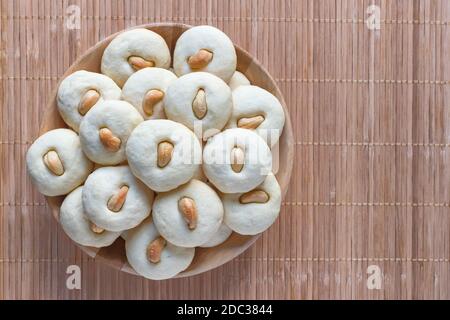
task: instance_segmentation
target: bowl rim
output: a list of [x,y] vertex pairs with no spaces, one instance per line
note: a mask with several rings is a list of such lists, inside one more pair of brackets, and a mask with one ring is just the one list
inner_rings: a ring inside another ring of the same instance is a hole
[[[39,127],[39,136],[48,131],[45,127],[52,115],[52,107],[56,100],[58,89],[62,81],[69,75],[76,71],[76,66],[80,64],[85,58],[98,50],[106,42],[111,41],[120,34],[124,32],[139,28],[151,29],[161,27],[176,27],[184,29],[188,29],[195,26],[183,23],[163,22],[157,22],[138,25],[125,28],[107,36],[99,41],[82,53],[74,60],[61,76],[51,94],[44,109],[44,114]],[[265,67],[254,57],[247,51],[233,42],[234,48],[238,51],[250,61],[257,64],[258,68],[262,71],[273,86],[274,94],[280,102],[285,113],[285,123],[282,135],[287,134],[287,139],[293,138],[293,130],[289,112],[283,95],[275,80]],[[255,243],[262,233],[251,236],[248,236],[248,240],[237,248],[226,260],[221,261],[191,270],[187,269],[181,272],[171,279],[181,278],[200,274],[211,270],[231,261],[244,252]],[[96,254],[102,248],[85,247],[73,241],[71,241],[85,253],[92,258],[100,260],[105,264],[115,269],[144,278],[141,276],[130,267],[124,266],[120,269],[109,259]],[[289,145],[286,157],[291,158],[284,170],[287,171],[287,179],[285,185],[281,188],[282,192],[282,199],[285,197],[289,187],[292,174],[294,159],[294,145],[288,144]],[[51,200],[59,197],[54,197],[44,196],[47,202],[52,211],[52,216],[57,220],[59,227],[61,227],[56,214],[55,210],[59,211],[60,206]],[[236,70],[241,72],[245,74],[243,70]]]

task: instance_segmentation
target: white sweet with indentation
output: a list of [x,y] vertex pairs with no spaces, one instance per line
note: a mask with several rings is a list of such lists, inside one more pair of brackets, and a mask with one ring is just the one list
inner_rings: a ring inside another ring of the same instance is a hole
[[[83,204],[87,217],[98,226],[107,230],[114,231],[121,231],[135,227],[139,224],[150,214],[154,196],[153,191],[149,189],[141,182],[133,176],[128,166],[118,166],[116,167],[102,167],[93,172],[87,179],[84,186],[82,196]],[[114,195],[124,186],[129,187],[124,204],[118,212],[111,211],[108,207],[108,200]]]
[[166,118],[164,111],[164,99],[154,105],[153,112],[150,116],[144,112],[143,107],[144,98],[149,90],[158,90],[166,94],[167,89],[170,84],[177,79],[176,75],[172,72],[168,70],[160,68],[144,68],[131,75],[125,83],[122,90],[122,99],[132,104],[140,113],[144,119],[157,119]]
[[209,51],[213,54],[212,60],[203,69],[194,71],[202,71],[211,73],[217,76],[226,82],[231,78],[236,69],[237,59],[236,52],[233,44],[229,37],[220,30],[211,26],[202,25],[190,28],[181,35],[177,41],[174,52],[174,60],[173,64],[175,72],[178,76],[193,72],[188,63],[188,59],[202,49]]
[[[246,192],[253,189],[263,181],[272,168],[272,156],[269,148],[263,139],[251,130],[235,128],[226,130],[209,139],[204,148],[203,157],[203,170],[207,178],[216,188],[225,193],[231,193]],[[243,166],[241,172],[235,172],[232,168],[231,163],[232,149],[237,148],[242,149],[244,156]]]
[[[139,112],[130,104],[126,101],[110,100],[102,103],[94,107],[84,118],[80,126],[80,137],[83,150],[88,157],[94,162],[105,165],[113,165],[118,164],[126,160],[125,148],[129,136],[136,126],[141,123],[143,119]],[[110,130],[114,136],[120,139],[120,148],[116,151],[112,151],[107,149],[100,139],[99,132],[102,128],[106,128]]]
[[224,206],[225,213],[224,218],[224,222],[234,231],[240,234],[247,235],[254,235],[262,232],[271,226],[279,215],[281,204],[281,189],[276,179],[273,174],[269,174],[261,185],[260,185],[254,189],[265,191],[269,196],[268,202],[264,203],[250,203],[242,204],[239,200],[243,193],[227,194],[222,194],[221,196]]
[[[176,189],[166,193],[160,193],[155,199],[152,216],[156,227],[164,238],[173,244],[184,247],[195,247],[204,243],[214,235],[218,230],[222,222],[223,216],[223,207],[220,199],[216,192],[206,184],[195,179]],[[197,224],[195,229],[190,229],[179,207],[179,201],[185,197],[192,199],[195,204],[197,215]]]
[[238,126],[238,121],[242,118],[248,118],[258,116],[263,116],[264,120],[255,130],[271,147],[276,144],[283,130],[285,122],[285,116],[283,108],[281,104],[277,98],[269,92],[259,87],[251,85],[245,85],[239,87],[232,91],[233,105],[233,112],[225,128],[234,128]]
[[101,69],[102,73],[110,77],[121,87],[122,87],[130,75],[136,71],[130,64],[128,60],[131,56],[137,56],[149,61],[153,61],[156,67],[167,69],[170,67],[171,58],[169,49],[164,39],[158,34],[150,30],[141,28],[137,28],[129,31],[122,32],[113,39],[104,51],[101,63]]
[[[206,138],[219,132],[227,123],[233,108],[232,104],[231,91],[225,82],[219,78],[211,74],[204,72],[197,72],[185,75],[172,82],[167,91],[164,103],[164,107],[166,115],[169,119],[183,124],[193,131],[195,126],[202,130],[195,133],[200,137]],[[206,113],[203,118],[199,119],[194,112],[193,107],[193,102],[200,89],[204,90],[207,109]]]
[[120,232],[113,232],[106,230],[100,233],[93,232],[91,228],[91,222],[85,214],[82,204],[82,191],[83,187],[79,187],[67,195],[61,206],[59,220],[64,231],[72,240],[81,245],[100,248],[111,245],[120,235]]
[[[202,148],[195,134],[182,124],[169,120],[158,119],[160,120],[147,120],[138,125],[129,137],[126,148],[127,159],[133,174],[137,177],[153,190],[160,192],[168,191],[177,187],[189,181],[197,170],[201,162],[201,158]],[[165,167],[158,167],[158,145],[162,142],[170,142],[173,146],[173,150],[170,162]]]
[[136,228],[127,232],[125,246],[128,262],[137,273],[149,279],[156,280],[161,280],[171,278],[187,268],[191,263],[195,254],[195,248],[190,248],[180,247],[168,242],[162,250],[159,262],[155,263],[150,262],[147,255],[147,249],[150,243],[160,236],[158,231],[153,223],[150,217]]
[[102,74],[82,70],[75,72],[63,79],[58,89],[57,98],[57,104],[59,112],[64,121],[74,130],[78,132],[80,123],[84,116],[78,110],[80,103],[88,90],[96,90],[99,94],[100,98],[94,106],[106,100],[120,99],[121,94],[121,90],[112,79]]
[[[85,155],[82,150],[79,137],[76,132],[69,129],[55,129],[47,132],[34,141],[27,152],[26,157],[27,170],[31,177],[33,182],[41,193],[48,196],[55,196],[67,194],[83,183],[93,168],[93,164]],[[58,155],[65,172],[61,175],[56,175],[48,168],[44,162],[44,156],[50,151],[55,151]]]

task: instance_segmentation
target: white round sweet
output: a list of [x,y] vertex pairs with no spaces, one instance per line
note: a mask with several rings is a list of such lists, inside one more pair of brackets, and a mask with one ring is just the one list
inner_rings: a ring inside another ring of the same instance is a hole
[[[112,231],[121,231],[135,227],[145,219],[150,214],[154,196],[153,191],[149,189],[142,183],[133,176],[128,166],[119,166],[115,167],[102,167],[93,172],[87,179],[84,186],[82,195],[83,205],[88,218],[99,227]],[[125,196],[125,200],[121,208],[117,211],[110,210],[108,204],[113,196],[117,196],[123,187],[128,187],[128,191]]]
[[226,241],[230,236],[232,234],[232,230],[224,223],[222,223],[218,230],[207,242],[203,243],[200,247],[207,248],[214,247],[219,245]]
[[[216,192],[206,184],[200,181],[193,179],[188,183],[170,192],[158,194],[153,205],[153,217],[155,225],[162,236],[170,242],[178,246],[185,247],[195,247],[204,243],[214,235],[218,230],[222,222],[223,216],[223,207],[220,199]],[[180,202],[183,198],[187,198],[193,201],[197,217],[196,228],[190,228],[181,211],[180,206]]]
[[[130,104],[126,101],[114,100],[108,100],[96,106],[85,116],[80,126],[80,139],[83,150],[88,158],[97,163],[105,165],[113,165],[118,164],[126,160],[125,147],[129,136],[133,130],[143,119],[139,112]],[[108,129],[112,135],[109,139],[112,137],[120,140],[118,150],[117,147],[111,150],[107,146],[107,142],[102,142],[100,132],[104,128]]]
[[86,216],[83,209],[82,202],[82,191],[83,187],[80,186],[69,194],[64,200],[61,206],[59,220],[64,231],[72,240],[81,245],[99,248],[111,245],[120,235],[120,232],[113,232],[105,230],[99,233],[94,232],[91,228],[92,224]]
[[246,76],[242,73],[238,71],[235,71],[233,75],[229,81],[228,84],[231,89],[231,90],[235,90],[238,87],[244,85],[250,85],[250,82]]
[[[31,177],[33,182],[41,193],[47,196],[55,196],[67,194],[84,182],[93,168],[93,164],[84,154],[81,148],[79,136],[74,131],[67,129],[55,129],[45,133],[37,139],[30,147],[27,152],[26,157],[27,170]],[[60,171],[53,172],[47,164],[45,159],[48,159],[49,154],[53,154],[50,161],[58,166]],[[53,161],[57,160],[57,164]]]
[[168,86],[177,78],[175,74],[168,70],[160,68],[144,68],[131,75],[125,83],[122,90],[122,99],[127,101],[133,105],[145,119],[155,119],[166,118],[164,111],[163,104],[164,100],[162,99],[154,105],[151,111],[153,112],[144,111],[144,104],[146,100],[146,95],[152,90],[157,90],[161,92],[165,95]]
[[[204,71],[214,74],[226,82],[231,78],[236,69],[237,59],[236,52],[233,43],[227,35],[218,29],[211,26],[202,25],[191,28],[183,33],[176,42],[173,65],[176,74],[179,76],[195,71]],[[203,68],[199,70],[192,70],[188,63],[188,59],[203,49],[212,53],[212,60]]]
[[160,236],[152,221],[151,216],[136,228],[128,231],[125,243],[126,254],[129,263],[137,273],[149,279],[156,280],[161,280],[171,278],[187,268],[191,263],[195,254],[195,248],[189,248],[179,247],[167,242],[161,252],[160,261],[156,263],[150,262],[147,255],[147,249],[150,244]]
[[95,90],[99,94],[99,98],[94,106],[99,103],[105,100],[120,99],[121,94],[121,90],[112,79],[102,74],[81,70],[73,73],[64,79],[62,81],[58,89],[57,96],[57,104],[59,112],[64,121],[74,130],[78,132],[80,123],[84,115],[80,113],[79,108],[80,104],[89,90]]
[[130,75],[136,71],[129,63],[129,57],[138,57],[153,62],[154,66],[166,69],[170,67],[171,58],[169,49],[164,39],[160,35],[150,30],[141,28],[138,28],[123,32],[116,36],[105,49],[102,57],[101,66],[101,72],[113,79],[121,88]]
[[[231,91],[225,82],[219,78],[211,74],[204,72],[198,72],[185,75],[172,82],[167,91],[164,101],[164,107],[166,115],[169,119],[183,124],[195,132],[197,136],[201,137],[205,140],[209,137],[219,132],[227,123],[232,111],[232,107]],[[195,109],[194,105],[198,106],[206,106],[206,109]],[[199,90],[203,90],[201,99],[199,95]],[[194,101],[202,101],[200,105],[196,104]],[[201,110],[205,110],[207,113],[197,113]],[[198,110],[196,115],[195,110]]]
[[[133,174],[146,184],[150,188],[158,192],[164,192],[175,188],[189,181],[193,176],[201,162],[201,158],[202,148],[196,136],[186,127],[181,124],[168,120],[147,120],[138,125],[129,137],[126,148],[126,152],[129,164]],[[173,146],[173,151],[169,162],[163,167],[158,166],[158,154],[159,144],[163,142],[167,142]]]
[[[262,182],[267,174],[271,171],[272,165],[272,156],[270,150],[264,140],[254,132],[246,129],[235,128],[226,130],[209,139],[204,148],[203,157],[203,169],[206,176],[211,183],[222,192],[227,193],[234,193],[250,191]],[[235,171],[232,167],[233,162],[235,164],[242,164],[241,170]],[[243,158],[239,161],[233,156],[239,152]]]
[[271,226],[278,216],[280,211],[281,203],[281,189],[276,179],[273,174],[269,174],[261,185],[254,189],[257,190],[261,190],[267,193],[269,197],[268,201],[264,203],[251,202],[243,204],[240,200],[242,193],[232,194],[222,194],[222,198],[225,212],[224,221],[232,230],[240,234],[247,235],[254,235],[262,232]]
[[277,98],[269,92],[257,86],[248,85],[239,87],[232,91],[233,101],[233,111],[226,128],[231,128],[238,127],[238,121],[243,118],[251,118],[256,116],[260,116],[264,117],[264,121],[258,125],[255,130],[271,147],[275,145],[279,139],[283,129],[285,121],[285,116],[283,108],[281,104]]

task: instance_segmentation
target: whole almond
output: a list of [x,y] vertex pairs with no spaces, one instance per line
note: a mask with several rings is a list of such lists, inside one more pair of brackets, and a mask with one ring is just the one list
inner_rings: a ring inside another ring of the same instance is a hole
[[187,62],[192,70],[198,70],[203,68],[207,66],[212,59],[213,57],[213,53],[205,49],[200,49],[197,53],[189,57]]
[[122,208],[125,202],[129,188],[128,186],[123,186],[112,196],[111,196],[107,203],[107,205],[108,209],[114,212],[119,212]]
[[187,223],[190,230],[196,229],[198,216],[196,207],[195,202],[192,198],[184,197],[179,200],[179,209]]
[[231,167],[234,172],[238,173],[242,171],[244,164],[244,160],[245,156],[243,151],[241,148],[237,147],[236,147],[231,150]]
[[148,116],[152,116],[154,110],[154,106],[164,98],[164,92],[161,91],[157,89],[151,89],[146,93],[144,97],[142,106],[144,113]]
[[194,115],[199,119],[203,119],[205,116],[207,112],[207,108],[206,97],[205,91],[203,89],[199,89],[192,103],[192,107]]
[[43,157],[43,161],[47,168],[54,174],[58,176],[61,176],[64,172],[64,168],[61,160],[57,152],[53,150],[49,150]]
[[154,67],[155,65],[154,61],[149,60],[145,60],[145,59],[139,56],[130,56],[128,59],[128,61],[132,68],[137,71],[144,68],[150,67]]
[[121,145],[121,140],[113,134],[111,130],[107,128],[103,128],[99,130],[99,136],[100,140],[106,149],[111,152],[115,152],[119,150]]
[[265,203],[269,201],[269,196],[265,191],[261,190],[252,190],[252,191],[242,194],[239,199],[240,203],[244,204],[253,203]]
[[78,108],[78,112],[82,115],[84,116],[98,101],[100,99],[100,95],[98,91],[94,89],[89,89],[84,95],[80,101]]
[[174,148],[173,144],[169,142],[165,141],[158,143],[157,156],[157,163],[158,167],[163,168],[171,161],[172,156]]
[[256,129],[265,119],[263,116],[259,115],[257,116],[246,118],[240,118],[238,121],[237,125],[239,128],[250,129]]
[[166,245],[166,240],[160,236],[159,236],[150,243],[147,248],[147,259],[152,263],[156,263],[160,262],[161,256],[162,251]]

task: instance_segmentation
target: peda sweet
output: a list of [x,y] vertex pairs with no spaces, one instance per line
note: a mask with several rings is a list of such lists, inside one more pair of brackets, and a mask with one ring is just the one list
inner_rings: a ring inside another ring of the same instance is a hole
[[184,75],[172,82],[168,89],[164,102],[164,108],[166,115],[169,119],[183,124],[193,131],[199,137],[205,140],[209,137],[219,132],[227,123],[232,112],[232,105],[231,90],[223,80],[209,73],[203,72],[197,72]]
[[201,162],[201,157],[202,149],[199,141],[192,131],[183,125],[174,121],[162,119],[156,120],[147,120],[138,125],[129,137],[126,148],[126,153],[129,165],[134,175],[146,184],[148,187],[157,192],[165,192],[175,188],[189,181],[197,170]]
[[173,60],[173,65],[175,72],[178,76],[197,71],[202,71],[214,74],[226,82],[229,81],[236,69],[237,61],[236,51],[232,42],[227,35],[220,30],[211,26],[203,25],[190,28],[181,35],[176,43]]
[[222,199],[225,211],[224,222],[234,231],[240,234],[247,235],[254,235],[263,232],[273,224],[279,214],[281,203],[281,189],[274,175],[270,173],[261,185],[249,192],[244,193],[226,194],[222,194]]
[[122,90],[122,99],[132,104],[137,109],[144,119],[155,119],[166,118],[163,107],[164,103],[164,99],[168,86],[177,78],[175,74],[168,70],[160,68],[145,68],[132,74],[125,83]]
[[80,138],[82,148],[88,158],[97,163],[105,165],[113,165],[118,164],[126,160],[125,147],[129,136],[135,127],[143,121],[142,116],[132,105],[125,101],[115,100],[109,100],[99,104],[86,115],[80,125]]
[[195,254],[195,248],[187,248],[177,246],[169,242],[161,236],[152,221],[150,216],[136,228],[128,231],[125,242],[126,255],[129,263],[136,272],[146,278],[154,280],[161,280],[171,278],[187,268],[191,263]]
[[162,236],[169,242],[182,247],[195,247],[203,244],[217,232],[223,220],[223,207],[220,199],[216,192],[206,184],[200,181],[194,179],[174,190],[164,193],[159,193],[155,199],[152,216],[156,227]]
[[83,183],[93,168],[93,164],[84,154],[81,147],[79,136],[73,131],[69,129],[55,129],[45,133],[37,139],[30,147],[27,152],[26,157],[27,170],[32,179],[33,183],[37,186],[39,192],[47,196],[55,196],[67,194]]
[[229,86],[232,91],[234,90],[238,87],[244,85],[250,85],[250,82],[246,76],[242,73],[238,71],[235,71],[228,83]]
[[232,234],[232,230],[224,223],[222,223],[217,231],[207,242],[203,243],[200,247],[204,248],[208,248],[217,246],[221,244],[227,240],[230,236]]
[[57,104],[59,112],[64,121],[74,130],[78,132],[81,121],[92,107],[106,100],[120,99],[121,94],[121,90],[112,79],[102,74],[81,70],[75,72],[63,79],[58,89],[57,96]]
[[101,63],[101,72],[114,80],[120,88],[122,87],[130,75],[141,69],[149,67],[155,67],[167,69],[170,68],[171,58],[169,49],[164,39],[158,34],[150,30],[142,28],[137,28],[129,31],[122,32],[113,39],[104,51]]
[[233,111],[226,128],[235,128],[235,127],[254,130],[268,143],[270,147],[274,146],[278,141],[283,129],[285,121],[285,116],[283,108],[281,104],[277,98],[269,92],[259,87],[250,85],[237,87],[232,93],[233,99]]
[[87,179],[83,188],[82,197],[83,205],[88,219],[101,228],[112,231],[121,231],[132,228],[138,225],[150,214],[154,196],[153,191],[149,189],[141,182],[133,176],[128,166],[118,166],[114,167],[102,167],[93,172]]
[[260,184],[271,170],[272,164],[272,156],[269,148],[263,139],[251,130],[237,128],[225,130],[209,139],[204,148],[203,157],[203,169],[206,176],[211,183],[223,193],[233,193],[246,192],[251,190]]
[[90,221],[85,214],[82,204],[82,185],[69,194],[65,198],[61,206],[59,220],[64,231],[72,240],[81,245],[99,248],[111,245],[120,235],[120,232],[116,232],[108,231],[98,227]]

